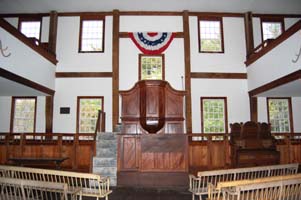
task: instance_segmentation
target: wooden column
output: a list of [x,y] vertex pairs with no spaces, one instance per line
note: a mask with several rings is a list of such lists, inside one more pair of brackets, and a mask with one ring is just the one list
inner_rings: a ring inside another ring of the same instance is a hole
[[249,94],[250,106],[250,120],[256,122],[258,122],[258,108],[257,97],[253,97],[250,95]]
[[45,101],[45,122],[46,120],[45,131],[47,133],[52,133],[53,131],[53,100],[54,100],[53,96],[46,96],[45,99],[46,103]]
[[247,58],[248,60],[249,56],[253,50],[254,48],[254,44],[253,31],[252,14],[251,12],[247,12],[244,17],[245,27],[246,46],[246,52]]
[[112,79],[112,99],[113,103],[112,110],[112,128],[114,131],[114,126],[118,123],[119,115],[119,15],[119,10],[113,10],[113,29],[112,48],[112,68],[113,72]]
[[50,14],[49,32],[48,47],[48,49],[54,54],[56,54],[56,49],[57,33],[57,27],[58,17],[58,13],[55,11],[51,11]]
[[186,132],[188,133],[192,133],[192,123],[191,104],[191,70],[190,51],[190,39],[189,22],[189,18],[188,11],[186,10],[184,11],[183,12],[183,23],[184,43],[184,52],[185,72],[185,89],[187,93],[186,96],[185,106],[186,108]]

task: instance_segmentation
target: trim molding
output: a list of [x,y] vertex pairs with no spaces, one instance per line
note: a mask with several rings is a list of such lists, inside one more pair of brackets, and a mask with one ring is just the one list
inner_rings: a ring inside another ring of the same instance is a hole
[[55,78],[103,78],[110,77],[111,79],[112,75],[113,77],[112,72],[56,72],[55,76],[57,77]]
[[195,78],[212,79],[247,79],[247,73],[215,73],[199,72],[191,72],[191,78]]
[[252,54],[250,55],[248,60],[245,61],[245,63],[247,67],[254,62],[276,47],[287,39],[301,29],[301,20],[300,20],[296,23],[286,31],[282,34],[276,39],[272,41],[265,47],[261,49],[258,53]]
[[49,88],[39,84],[30,80],[13,73],[6,70],[2,68],[0,68],[0,76],[2,77],[10,80],[16,82],[34,89],[44,93],[48,94],[52,96],[54,95],[55,91]]
[[259,87],[255,89],[249,91],[250,98],[261,93],[277,87],[290,82],[294,81],[298,79],[301,79],[301,70],[299,70],[292,73],[278,79],[266,84]]
[[48,60],[55,65],[56,65],[58,61],[57,61],[55,56],[49,53],[44,49],[41,47],[36,45],[24,35],[20,32],[14,27],[6,21],[4,19],[0,18],[0,26],[15,37],[16,38],[18,39],[30,48],[32,49]]
[[[128,32],[120,32],[119,34],[119,38],[130,38]],[[173,38],[184,38],[184,33],[182,32],[175,32],[175,37]]]

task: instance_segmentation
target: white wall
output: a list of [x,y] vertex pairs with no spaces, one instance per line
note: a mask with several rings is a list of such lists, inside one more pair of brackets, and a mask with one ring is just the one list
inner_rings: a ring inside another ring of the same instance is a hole
[[105,34],[104,41],[105,39],[104,53],[78,53],[79,47],[79,39],[80,21],[80,17],[59,17],[58,20],[57,45],[57,58],[59,62],[57,65],[57,71],[60,72],[112,72],[112,17],[105,17]]
[[[292,97],[292,102],[293,118],[294,132],[296,132],[300,133],[301,131],[301,114],[300,110],[301,106],[301,97]],[[264,97],[259,97],[258,100],[258,121],[261,122],[268,122],[267,103],[267,99]]]
[[4,69],[37,83],[54,90],[55,78],[55,65],[32,49],[19,40],[2,28],[0,28],[1,39],[3,47],[8,47],[8,50],[4,53],[11,53],[11,56],[0,59],[0,66]]
[[192,101],[192,106],[193,132],[197,133],[201,132],[201,118],[200,97],[227,97],[228,119],[228,123],[250,121],[249,101],[249,97],[247,91],[247,81],[243,80],[207,79],[192,79],[191,83]]
[[[68,78],[64,79],[60,78],[56,80],[56,93],[54,97],[54,111],[53,132],[62,133],[76,133],[76,124],[77,102],[77,96],[104,96],[104,112],[106,112],[106,131],[112,131],[112,78]],[[60,107],[70,107],[70,114],[60,114]]]
[[[0,132],[9,132],[10,130],[11,107],[12,101],[12,97],[1,96],[0,99]],[[37,99],[36,123],[36,132],[45,132],[45,97],[43,96],[38,96]]]

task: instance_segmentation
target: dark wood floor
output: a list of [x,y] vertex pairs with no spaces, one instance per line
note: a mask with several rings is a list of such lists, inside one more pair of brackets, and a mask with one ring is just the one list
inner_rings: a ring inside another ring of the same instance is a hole
[[[109,195],[109,200],[191,200],[191,194],[189,191],[185,190],[169,190],[165,189],[159,190],[155,189],[135,188],[113,188],[113,193]],[[85,200],[91,200],[96,198],[88,198],[86,197],[82,199]]]

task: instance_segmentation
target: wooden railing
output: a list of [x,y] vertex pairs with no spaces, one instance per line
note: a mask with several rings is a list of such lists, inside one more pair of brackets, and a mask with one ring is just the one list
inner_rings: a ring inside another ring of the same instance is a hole
[[286,40],[294,34],[301,29],[301,20],[300,20],[292,26],[287,30],[280,35],[280,36],[275,39],[271,41],[265,41],[254,49],[252,54],[248,55],[248,59],[245,62],[246,66],[248,66],[260,58],[273,49]]
[[25,134],[17,133],[0,133],[0,164],[8,164],[9,158],[18,157],[34,157],[38,158],[57,157],[68,157],[69,159],[65,161],[61,165],[63,169],[78,171],[84,171],[89,172],[92,168],[92,160],[95,153],[95,134],[78,134],[56,133],[23,133]]
[[0,18],[0,27],[2,28],[11,34],[16,38],[35,51],[48,60],[55,65],[56,65],[58,61],[57,62],[56,57],[54,53],[50,53],[48,49],[45,49],[45,44],[39,42],[37,43],[31,39],[29,38],[28,38],[20,32],[13,26],[7,22],[7,21],[2,18]]

